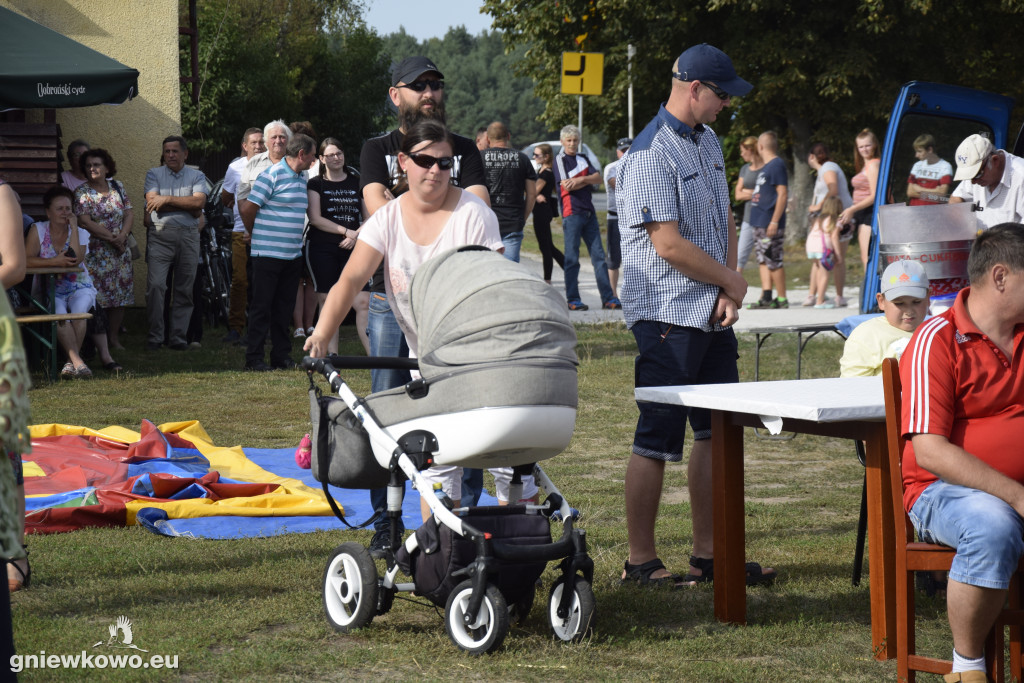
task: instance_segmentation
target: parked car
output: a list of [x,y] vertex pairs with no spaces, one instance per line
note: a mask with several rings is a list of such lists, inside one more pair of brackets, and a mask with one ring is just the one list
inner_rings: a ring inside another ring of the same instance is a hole
[[[539,168],[539,164],[532,157],[533,151],[535,146],[541,144],[547,144],[551,146],[553,151],[554,157],[558,155],[562,147],[559,140],[534,142],[520,150],[530,158],[535,168]],[[582,143],[582,150],[583,153],[594,167],[600,172],[603,172],[603,167],[598,157],[586,143]]]
[[997,149],[1005,149],[1019,155],[1024,144],[1024,135],[1019,135],[1012,149],[1009,142],[1009,124],[1013,100],[1003,95],[956,86],[926,82],[912,81],[902,87],[894,104],[881,151],[881,160],[872,219],[872,236],[869,259],[861,292],[860,311],[864,313],[875,311],[881,266],[879,254],[878,207],[885,204],[903,203],[907,202],[907,179],[915,159],[913,141],[924,132],[936,139],[936,152],[955,166],[954,153],[961,142],[971,134],[979,133],[989,137]]

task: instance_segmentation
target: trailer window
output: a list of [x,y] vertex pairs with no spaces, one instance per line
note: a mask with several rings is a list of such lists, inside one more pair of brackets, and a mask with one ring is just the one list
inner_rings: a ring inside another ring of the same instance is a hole
[[[943,177],[944,162],[949,164],[954,175],[956,167],[954,155],[959,144],[969,135],[978,133],[992,137],[992,129],[981,122],[940,116],[909,114],[901,120],[893,153],[891,170],[886,195],[888,203],[942,203],[959,184],[950,177],[947,183]],[[928,140],[928,135],[934,140],[934,153],[939,158],[932,163],[918,157],[924,155],[915,148],[915,142]],[[916,188],[910,187],[912,173],[919,162],[914,177]]]

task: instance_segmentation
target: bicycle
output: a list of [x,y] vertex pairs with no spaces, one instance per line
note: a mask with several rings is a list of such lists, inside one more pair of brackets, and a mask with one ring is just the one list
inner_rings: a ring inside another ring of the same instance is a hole
[[231,233],[233,218],[230,210],[223,206],[220,200],[223,179],[214,186],[204,209],[206,222],[200,233],[200,269],[199,274],[202,280],[200,291],[204,312],[214,327],[222,321],[226,327],[230,311],[230,290],[232,274],[231,270],[232,258]]

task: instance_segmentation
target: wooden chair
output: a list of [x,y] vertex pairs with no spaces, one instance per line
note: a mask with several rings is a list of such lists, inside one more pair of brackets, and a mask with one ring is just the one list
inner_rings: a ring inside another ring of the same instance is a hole
[[[940,674],[950,673],[952,661],[917,655],[915,643],[915,571],[948,571],[956,552],[945,546],[914,541],[914,529],[904,509],[902,475],[900,464],[905,439],[901,435],[901,384],[897,360],[885,359],[882,366],[888,443],[888,461],[883,464],[891,487],[895,535],[896,647],[897,655],[898,680],[914,683],[916,671]],[[989,676],[998,682],[1005,681],[1003,657],[1004,648],[1003,631],[1005,626],[1010,626],[1010,658],[1013,680],[1021,680],[1021,649],[1020,626],[1024,612],[1020,608],[1020,578],[1022,567],[1019,567],[1011,583],[1008,599],[1008,608],[1004,610],[985,642],[985,655]]]

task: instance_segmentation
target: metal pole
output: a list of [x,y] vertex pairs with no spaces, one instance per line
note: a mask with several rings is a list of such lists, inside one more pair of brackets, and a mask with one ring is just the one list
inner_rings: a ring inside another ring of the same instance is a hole
[[583,96],[579,94],[578,99],[578,127],[580,130],[580,149],[582,152],[583,136]]
[[633,96],[634,95],[632,73],[633,60],[636,55],[636,49],[634,45],[628,43],[627,48],[627,55],[628,59],[627,63],[628,79],[628,134],[630,138],[634,138],[634,120],[633,111],[634,107]]

